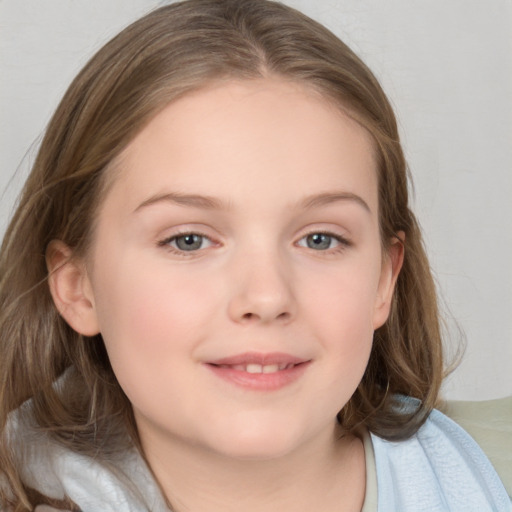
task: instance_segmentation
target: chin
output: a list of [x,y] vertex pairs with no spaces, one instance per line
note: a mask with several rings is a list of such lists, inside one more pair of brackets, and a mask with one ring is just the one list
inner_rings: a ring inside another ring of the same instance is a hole
[[284,457],[294,450],[294,446],[281,443],[276,443],[275,439],[271,440],[265,439],[254,439],[248,440],[244,439],[242,442],[234,441],[227,449],[217,448],[218,452],[226,457],[242,461],[266,461],[278,459]]
[[282,458],[294,452],[307,442],[305,433],[295,432],[289,425],[263,425],[253,425],[238,429],[227,434],[220,435],[211,443],[210,447],[218,453],[230,458],[247,461],[251,460],[256,461],[262,461]]

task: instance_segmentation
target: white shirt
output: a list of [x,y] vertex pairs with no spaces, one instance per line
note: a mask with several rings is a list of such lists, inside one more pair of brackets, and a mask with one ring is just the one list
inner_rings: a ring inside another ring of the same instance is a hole
[[[503,485],[491,464],[477,444],[462,428],[438,411],[433,411],[425,423],[414,436],[405,441],[389,442],[372,434],[366,438],[365,446],[367,465],[367,490],[363,512],[512,512],[512,504]],[[124,455],[117,465],[126,476],[126,480],[95,460],[74,453],[58,445],[42,434],[36,433],[14,421],[13,430],[18,440],[19,455],[23,462],[23,478],[27,485],[52,498],[61,499],[67,496],[85,512],[169,512],[158,487],[144,461],[135,450]],[[372,458],[370,452],[374,453],[375,469],[369,462]],[[377,487],[375,507],[375,475]]]

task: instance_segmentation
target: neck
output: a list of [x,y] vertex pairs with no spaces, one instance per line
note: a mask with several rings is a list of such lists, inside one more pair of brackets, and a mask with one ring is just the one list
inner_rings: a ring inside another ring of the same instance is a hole
[[247,459],[233,458],[184,443],[180,440],[166,444],[166,450],[162,452],[160,444],[158,453],[152,451],[150,446],[144,446],[145,455],[156,478],[175,512],[233,512],[243,510],[247,512],[299,512],[315,510],[330,511],[360,511],[363,505],[365,486],[365,473],[364,450],[360,439],[351,435],[343,435],[337,428],[323,439],[307,443],[295,452],[271,459]]

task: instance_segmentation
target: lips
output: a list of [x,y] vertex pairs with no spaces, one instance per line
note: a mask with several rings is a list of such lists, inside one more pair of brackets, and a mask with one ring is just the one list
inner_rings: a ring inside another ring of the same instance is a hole
[[311,361],[284,353],[271,353],[267,354],[251,353],[246,353],[207,362],[206,365],[215,375],[236,385],[249,389],[270,391],[279,389],[292,383],[302,375]]
[[294,364],[268,364],[264,365],[254,363],[235,365],[218,365],[219,367],[224,368],[230,368],[234,370],[240,371],[244,371],[248,373],[256,374],[261,373],[273,373],[287,369],[291,368]]

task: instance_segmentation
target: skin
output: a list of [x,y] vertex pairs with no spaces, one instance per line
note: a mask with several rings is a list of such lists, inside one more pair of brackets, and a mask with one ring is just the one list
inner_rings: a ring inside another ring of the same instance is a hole
[[[269,78],[257,81],[224,82],[188,95],[165,108],[144,128],[116,162],[118,174],[101,207],[91,252],[85,261],[66,260],[72,253],[62,242],[54,242],[48,261],[53,273],[49,284],[58,308],[73,328],[87,335],[102,333],[115,374],[133,406],[143,449],[156,478],[177,510],[272,510],[361,510],[365,485],[364,453],[360,439],[340,431],[335,417],[354,392],[367,366],[374,330],[385,323],[402,258],[401,244],[392,244],[389,254],[383,254],[379,232],[377,180],[371,139],[362,127],[311,90],[281,80]],[[206,363],[243,353],[287,353],[308,362],[304,371],[290,383],[277,389],[252,389],[219,377]],[[193,250],[184,251],[186,233],[201,234]]]

